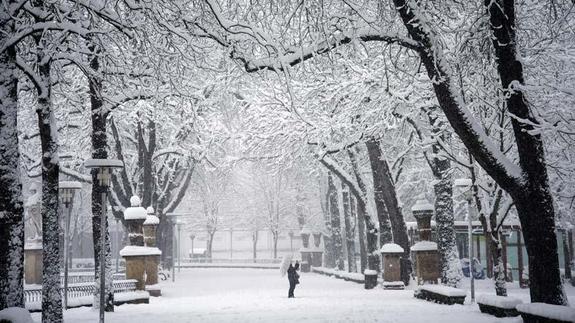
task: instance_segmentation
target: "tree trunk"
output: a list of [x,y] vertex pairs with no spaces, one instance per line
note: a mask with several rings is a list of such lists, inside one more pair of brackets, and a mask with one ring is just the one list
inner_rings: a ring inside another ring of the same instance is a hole
[[367,252],[365,238],[365,223],[364,214],[360,214],[357,210],[357,203],[355,197],[350,197],[352,217],[356,219],[358,230],[358,237],[360,249],[360,272],[363,273],[366,268],[367,263]]
[[173,226],[170,220],[163,213],[159,213],[162,207],[158,207],[156,210],[158,213],[158,217],[160,220],[157,230],[156,234],[158,247],[162,251],[161,258],[162,266],[167,269],[171,268],[173,265],[173,261],[172,257],[173,253],[173,237],[174,233]]
[[215,233],[215,231],[208,231],[207,247],[206,254],[207,257],[210,263],[212,262],[212,256],[213,240]]
[[[0,167],[0,194],[0,247],[0,310],[9,307],[24,307],[24,292],[23,288],[24,272],[24,221],[22,199],[22,189],[20,181],[17,118],[17,84],[16,47],[10,47],[0,54],[0,100],[0,139],[0,164],[4,167]],[[7,1],[0,8],[0,43],[4,43],[14,32],[14,22],[7,11],[17,1]]]
[[572,277],[571,273],[570,258],[571,258],[568,243],[567,230],[562,230],[562,238],[564,261],[565,279],[570,281]]
[[367,149],[372,171],[374,190],[374,196],[379,223],[380,245],[393,242],[393,237],[389,212],[385,203],[384,192],[384,186],[382,182],[383,172],[381,160],[379,158],[381,157],[379,143],[373,139],[371,139],[366,142]]
[[[102,80],[97,76],[91,76],[89,79],[89,90],[91,106],[92,130],[92,158],[97,159],[104,159],[108,158],[107,146],[106,123],[108,112],[103,106],[102,91]],[[92,217],[93,239],[95,270],[95,280],[96,292],[94,296],[94,303],[99,305],[100,267],[100,253],[102,234],[100,225],[102,213],[102,193],[107,193],[107,188],[99,183],[97,176],[97,169],[92,169]],[[113,282],[111,254],[111,243],[108,229],[102,236],[105,240],[106,250],[104,251],[106,258],[106,266],[105,270],[106,274],[105,307],[105,312],[113,312]],[[90,62],[90,66],[95,72],[100,70],[98,55],[92,55]],[[99,52],[94,45],[90,46],[94,53]],[[108,216],[106,215],[106,227],[109,227]],[[108,210],[104,210],[106,214]]]
[[367,210],[365,197],[367,196],[367,188],[360,172],[355,152],[348,150],[348,153],[356,181],[360,189],[363,196],[356,195],[358,218],[362,218],[365,225],[367,260],[366,268],[378,272],[380,271],[380,262],[379,251],[377,241],[378,241],[377,230],[368,213]]
[[273,243],[273,259],[277,259],[277,247],[279,236],[279,232],[277,231],[272,231]]
[[355,258],[355,226],[352,222],[351,209],[351,204],[349,191],[347,187],[342,183],[343,204],[344,214],[345,237],[346,245],[347,256],[348,266],[348,272],[357,272],[357,266]]
[[462,278],[461,267],[457,253],[456,236],[454,225],[452,176],[451,161],[446,158],[438,157],[442,149],[438,141],[446,142],[446,137],[444,129],[444,123],[437,114],[437,107],[431,107],[425,109],[432,129],[433,140],[432,147],[433,158],[429,161],[432,172],[436,181],[434,185],[435,200],[434,207],[436,215],[438,252],[440,257],[441,275],[441,282],[446,285],[453,287],[457,287]]
[[335,262],[334,266],[340,270],[345,270],[345,262],[343,254],[343,244],[341,230],[340,214],[338,202],[338,193],[337,188],[334,183],[333,176],[330,171],[328,174],[328,185],[329,203],[329,207],[331,218],[331,231],[332,233],[331,238],[333,242],[333,248]]
[[[51,61],[45,57],[45,53],[42,49],[38,54],[38,74],[44,86],[44,91],[39,91],[37,112],[42,156],[42,205],[43,259],[42,286],[42,322],[62,322],[63,318],[60,288],[60,228],[58,215],[59,205],[58,193],[59,185],[59,171],[57,133],[57,128],[51,102]],[[39,34],[35,39],[39,48],[46,46],[45,42]]]
[[506,275],[504,262],[503,251],[501,243],[501,232],[495,232],[494,236],[499,238],[495,239],[490,237],[489,241],[485,242],[489,244],[489,247],[493,256],[493,261],[496,265],[494,268],[494,273],[495,287],[496,295],[501,296],[507,296],[506,281]]
[[327,190],[325,196],[322,196],[323,201],[322,202],[322,209],[324,216],[325,228],[326,232],[324,235],[324,267],[331,268],[335,267],[334,246],[334,240],[330,237],[332,237],[331,215],[329,209],[329,190]]
[[252,234],[252,238],[253,256],[253,262],[256,263],[257,255],[257,250],[258,234],[258,230],[254,230],[254,231]]

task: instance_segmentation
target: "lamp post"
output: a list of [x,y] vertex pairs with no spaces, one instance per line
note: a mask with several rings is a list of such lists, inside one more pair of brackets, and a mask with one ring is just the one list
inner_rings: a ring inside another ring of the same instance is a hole
[[[173,237],[172,244],[173,242],[172,255],[172,282],[175,282],[175,273],[176,255],[178,259],[178,266],[180,266],[180,256],[179,258],[180,250],[180,246],[181,222],[177,220],[179,216],[185,216],[190,214],[182,213],[169,213],[165,214],[170,218],[173,225]],[[175,232],[177,228],[178,234],[177,240]],[[177,271],[180,272],[180,269]]]
[[103,323],[105,319],[105,300],[106,302],[105,293],[105,283],[106,245],[105,237],[107,232],[106,221],[107,208],[106,204],[107,198],[107,190],[110,185],[111,173],[113,168],[123,168],[123,161],[112,159],[90,159],[85,161],[84,166],[87,168],[92,168],[96,169],[99,185],[104,188],[101,193],[101,203],[100,242],[101,243],[100,248],[100,286],[99,293],[100,291],[99,314],[99,322]]
[[59,184],[60,196],[63,203],[67,211],[65,215],[63,228],[64,234],[64,301],[63,305],[64,309],[68,309],[68,275],[69,269],[68,264],[71,258],[70,237],[70,225],[72,213],[72,209],[74,196],[76,191],[82,189],[81,183],[74,181],[61,181]]
[[474,266],[473,255],[474,251],[473,242],[472,214],[473,210],[472,203],[472,183],[471,179],[465,178],[455,179],[454,187],[458,187],[464,189],[463,194],[467,202],[468,209],[467,213],[468,223],[468,242],[469,264],[470,285],[471,299],[471,303],[474,303],[475,299],[474,276]]

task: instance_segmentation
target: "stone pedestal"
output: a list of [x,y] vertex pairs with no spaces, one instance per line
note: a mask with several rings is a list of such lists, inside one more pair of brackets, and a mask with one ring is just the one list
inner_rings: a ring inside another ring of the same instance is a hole
[[[150,296],[156,297],[161,296],[161,290],[158,284],[158,274],[160,259],[160,255],[148,255],[146,258],[146,290],[149,292]],[[144,241],[146,247],[156,247],[156,230],[159,223],[159,218],[154,215],[154,211],[152,207],[148,207],[146,220],[143,224]]]
[[440,277],[439,272],[439,256],[437,246],[434,242],[426,242],[434,245],[417,246],[423,243],[419,241],[419,243],[413,246],[411,250],[414,255],[415,259],[415,263],[417,279],[418,285],[427,284],[437,284]]
[[[310,272],[310,267],[313,261],[312,254],[309,249],[305,248],[307,249],[302,248],[301,250],[300,248],[301,258],[302,260],[300,266],[301,264],[301,271],[304,272]],[[306,264],[304,267],[304,263]]]
[[146,256],[122,256],[125,260],[126,268],[126,279],[133,279],[137,280],[136,287],[137,290],[145,290],[145,285],[144,274],[146,270]]
[[420,241],[411,247],[411,251],[415,259],[416,272],[418,285],[425,284],[437,284],[440,276],[439,265],[439,256],[436,242],[431,242],[431,218],[433,215],[433,206],[429,204],[426,200],[418,200],[412,208],[412,212],[417,221]]
[[404,284],[401,280],[401,257],[404,252],[403,248],[397,244],[391,243],[383,245],[380,251],[383,257],[383,275],[384,285],[383,285],[385,289],[404,289]]
[[134,246],[126,246],[120,251],[120,255],[125,259],[126,267],[126,279],[133,279],[137,280],[136,287],[137,290],[145,290],[146,282],[145,278],[145,273],[149,270],[151,274],[155,273],[155,281],[157,285],[157,276],[159,257],[161,255],[161,251],[157,248],[152,247]]
[[149,291],[150,296],[157,297],[161,296],[161,290],[158,284],[158,274],[160,259],[160,255],[150,255],[146,256],[145,265],[146,281],[145,283],[146,287],[146,291]]
[[25,261],[25,284],[37,284],[41,285],[42,283],[43,260],[42,259],[42,240],[33,240],[26,242],[25,247],[24,253]]
[[322,267],[323,263],[323,251],[319,250],[315,251],[312,251],[310,252],[311,256],[311,266],[314,267]]

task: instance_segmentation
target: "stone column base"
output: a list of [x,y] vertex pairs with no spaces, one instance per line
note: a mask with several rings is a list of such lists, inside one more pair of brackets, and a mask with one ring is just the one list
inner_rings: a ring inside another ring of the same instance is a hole
[[137,280],[136,287],[137,290],[145,290],[144,274],[146,270],[146,256],[122,256],[125,260],[126,266],[126,279],[133,279]]

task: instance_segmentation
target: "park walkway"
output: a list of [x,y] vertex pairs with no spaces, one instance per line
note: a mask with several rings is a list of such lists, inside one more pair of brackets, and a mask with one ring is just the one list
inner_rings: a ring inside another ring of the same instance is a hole
[[[128,323],[235,322],[426,322],[459,322],[463,323],[501,322],[503,320],[481,314],[476,305],[438,305],[413,298],[413,291],[364,290],[362,285],[312,273],[301,275],[301,283],[296,290],[294,299],[287,299],[288,282],[286,277],[281,277],[277,270],[259,269],[233,269],[195,268],[183,270],[177,275],[175,284],[170,281],[162,282],[163,297],[151,299],[149,305],[123,305],[116,308],[116,312],[108,315],[106,322]],[[97,313],[88,308],[79,308],[66,311],[66,322],[97,322]],[[502,322],[520,322],[520,319],[509,319]]]

